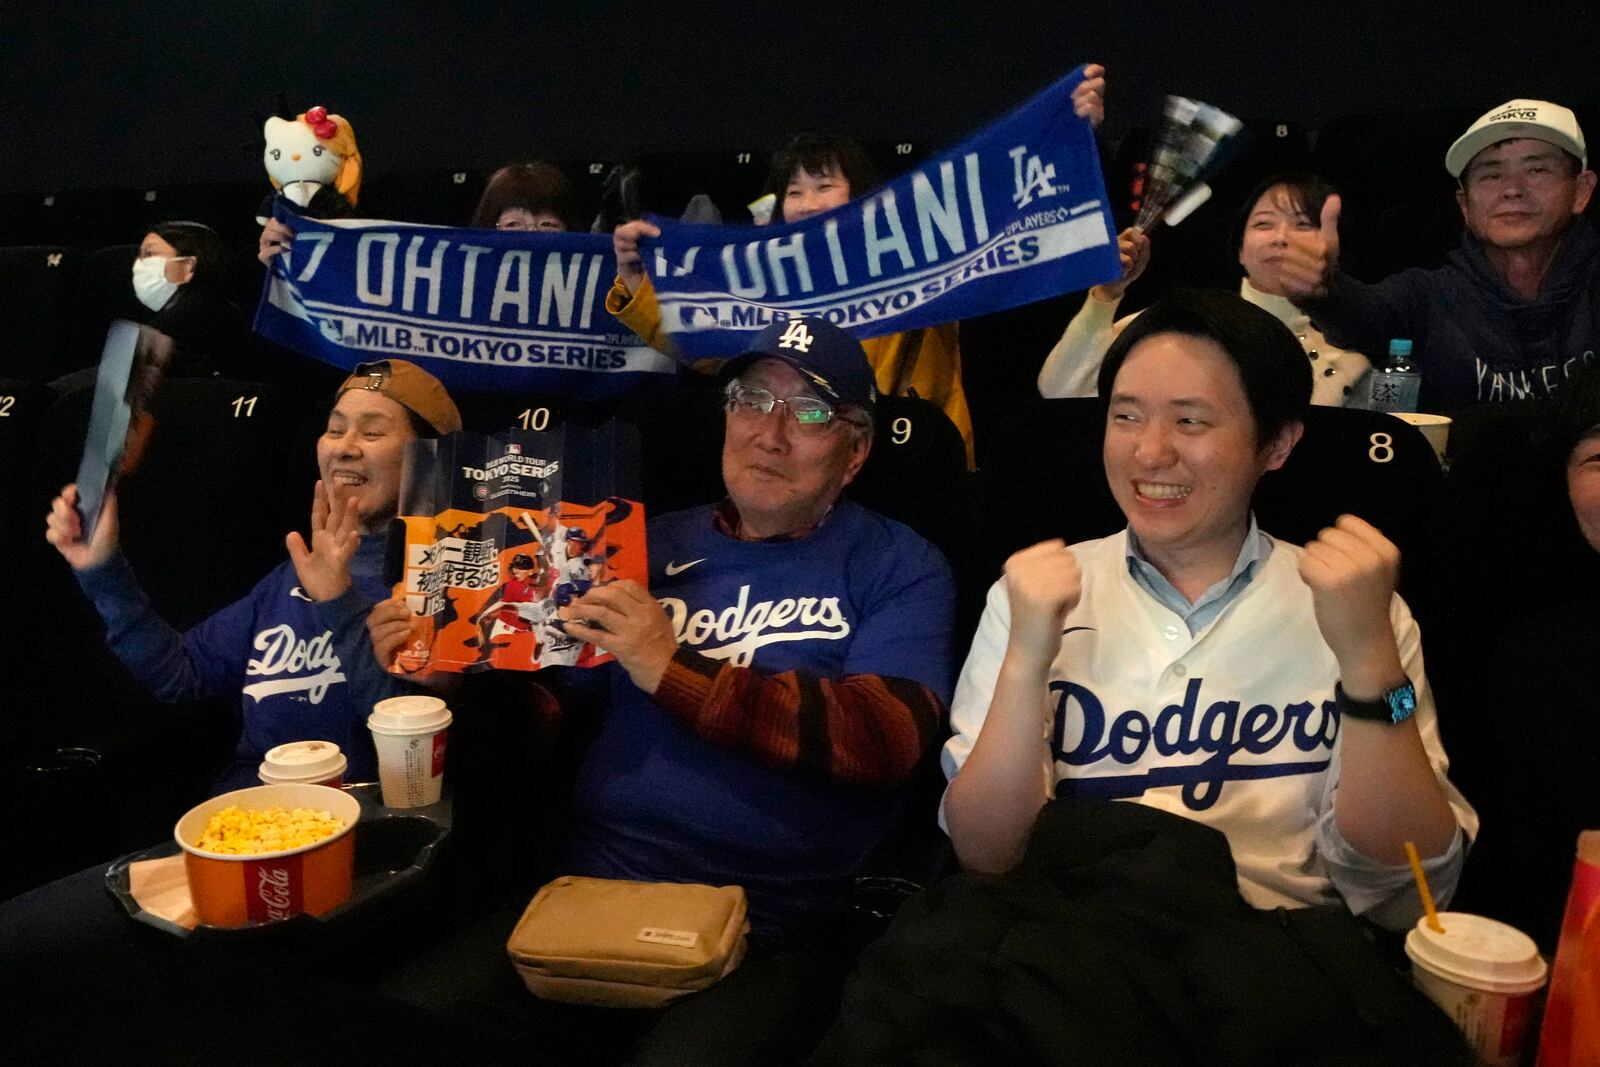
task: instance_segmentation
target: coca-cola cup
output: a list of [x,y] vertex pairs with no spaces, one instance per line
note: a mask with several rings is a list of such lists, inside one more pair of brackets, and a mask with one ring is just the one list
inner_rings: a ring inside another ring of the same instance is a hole
[[387,807],[402,808],[425,806],[437,803],[441,795],[447,735],[453,716],[443,700],[428,696],[405,696],[378,701],[368,720],[377,753],[383,802]]
[[[174,837],[183,851],[186,876],[195,912],[201,924],[219,927],[234,927],[287,920],[303,913],[319,917],[344,903],[352,895],[355,831],[360,818],[360,802],[351,794],[325,786],[300,783],[262,785],[226,793],[203,802],[184,815],[174,827]],[[198,847],[211,817],[229,807],[259,811],[275,808],[326,811],[345,825],[340,830],[313,843],[272,852],[248,854],[213,852]]]
[[268,751],[258,769],[258,776],[264,784],[294,784],[301,783],[323,785],[340,788],[348,762],[337,745],[326,741],[312,740],[292,742],[277,746]]
[[1520,1063],[1532,1020],[1536,1016],[1538,994],[1545,984],[1548,969],[1531,938],[1507,924],[1469,913],[1445,912],[1437,915],[1444,932],[1433,930],[1425,917],[1408,933],[1404,947],[1411,960],[1414,984],[1450,1016],[1465,1036],[1480,1063],[1493,1067],[1515,1067]]

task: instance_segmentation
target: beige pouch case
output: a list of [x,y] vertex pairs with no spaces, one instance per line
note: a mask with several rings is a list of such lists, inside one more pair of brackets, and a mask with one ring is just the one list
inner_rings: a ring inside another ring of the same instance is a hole
[[544,999],[611,1007],[657,1007],[710,986],[737,967],[745,955],[749,926],[743,889],[694,884],[643,882],[564,876],[544,885],[529,903],[506,945],[510,959],[532,993]]

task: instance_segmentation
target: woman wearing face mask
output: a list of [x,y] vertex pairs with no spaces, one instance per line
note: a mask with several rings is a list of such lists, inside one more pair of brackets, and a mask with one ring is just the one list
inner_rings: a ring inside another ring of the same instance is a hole
[[[1241,281],[1240,296],[1272,313],[1296,334],[1313,366],[1313,404],[1340,407],[1357,394],[1353,386],[1371,367],[1365,355],[1331,346],[1305,314],[1287,300],[1277,279],[1277,267],[1292,232],[1318,229],[1323,202],[1336,190],[1327,182],[1313,173],[1285,172],[1265,179],[1248,197],[1235,229],[1235,249],[1246,276]],[[1083,305],[1047,357],[1038,375],[1038,388],[1044,397],[1094,396],[1099,366],[1112,341],[1135,316],[1115,317],[1124,293],[1150,262],[1150,238],[1131,227],[1118,236],[1124,272],[1119,282],[1091,287]]]
[[168,376],[200,376],[217,373],[238,377],[243,353],[249,351],[243,315],[226,298],[221,287],[227,264],[227,249],[213,229],[197,222],[175,221],[157,224],[142,240],[132,270],[132,286],[137,299],[154,314],[148,323],[173,339],[175,351]]

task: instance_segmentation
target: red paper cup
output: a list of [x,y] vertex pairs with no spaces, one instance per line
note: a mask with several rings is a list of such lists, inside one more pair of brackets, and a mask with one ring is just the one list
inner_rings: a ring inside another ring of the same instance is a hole
[[1488,918],[1467,913],[1445,912],[1438,915],[1443,934],[1430,928],[1425,917],[1407,934],[1405,946],[1413,965],[1414,984],[1454,1020],[1481,1063],[1493,1067],[1517,1067],[1537,1008],[1537,998],[1546,981],[1547,968],[1531,938],[1512,927]]

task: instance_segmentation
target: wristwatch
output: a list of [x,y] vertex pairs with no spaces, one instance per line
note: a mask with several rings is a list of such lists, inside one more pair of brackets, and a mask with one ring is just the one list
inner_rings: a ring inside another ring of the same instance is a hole
[[1415,712],[1417,705],[1415,686],[1408,679],[1402,684],[1386,691],[1376,700],[1360,701],[1351,698],[1338,683],[1335,690],[1336,705],[1341,715],[1355,719],[1397,725],[1409,719]]

